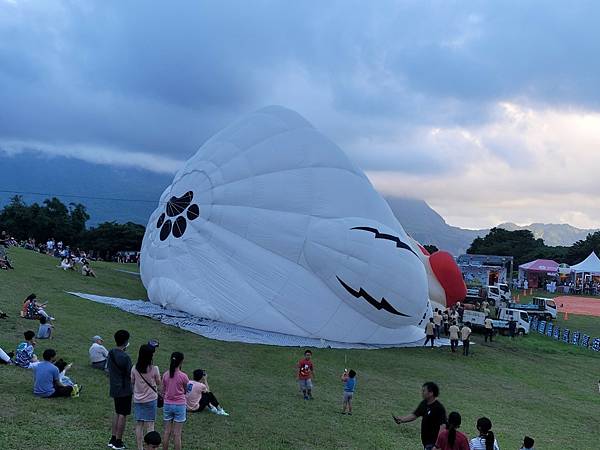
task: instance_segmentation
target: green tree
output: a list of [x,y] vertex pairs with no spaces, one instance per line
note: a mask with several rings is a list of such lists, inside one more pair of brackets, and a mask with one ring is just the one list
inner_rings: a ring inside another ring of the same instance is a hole
[[505,256],[513,256],[515,267],[526,262],[536,259],[544,257],[547,247],[542,239],[536,239],[531,231],[527,230],[508,231],[500,228],[492,228],[488,234],[483,238],[479,237],[474,240],[467,251],[468,254],[481,254]]
[[571,265],[581,262],[584,259],[593,251],[600,256],[600,230],[592,234],[588,234],[585,240],[579,240],[567,249],[566,262]]

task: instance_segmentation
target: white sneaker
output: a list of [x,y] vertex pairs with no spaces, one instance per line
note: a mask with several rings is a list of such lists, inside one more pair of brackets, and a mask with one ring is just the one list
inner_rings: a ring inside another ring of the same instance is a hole
[[229,416],[229,414],[228,413],[224,411],[222,407],[219,407],[217,410],[216,414],[218,415],[225,416]]
[[219,410],[212,405],[209,404],[208,407],[210,412],[215,414],[219,414],[218,413]]

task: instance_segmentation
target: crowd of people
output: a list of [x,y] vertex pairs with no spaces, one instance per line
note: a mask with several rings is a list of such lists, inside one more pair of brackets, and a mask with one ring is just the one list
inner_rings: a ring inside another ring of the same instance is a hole
[[432,349],[435,344],[435,340],[441,338],[442,334],[450,340],[450,349],[453,353],[457,351],[459,342],[462,342],[464,356],[468,356],[470,347],[470,338],[472,334],[472,330],[469,322],[463,323],[464,306],[458,303],[449,308],[443,310],[435,308],[433,315],[425,325],[425,329],[426,339],[423,346],[430,344]]
[[[130,334],[125,330],[118,330],[114,335],[115,347],[109,351],[104,346],[102,337],[97,335],[92,338],[92,344],[88,350],[91,367],[107,373],[109,380],[109,394],[114,404],[114,413],[111,424],[112,434],[107,447],[117,450],[124,449],[123,438],[128,415],[134,414],[137,449],[156,448],[162,443],[163,450],[168,450],[171,441],[175,450],[182,449],[182,431],[188,413],[199,413],[206,410],[217,415],[228,416],[209,385],[207,372],[200,368],[193,370],[191,380],[183,370],[184,356],[182,352],[173,352],[170,357],[169,369],[162,374],[153,361],[159,346],[158,340],[150,340],[139,348],[137,360],[134,365],[126,350],[129,346]],[[47,347],[43,352],[41,361],[37,357],[35,350],[37,343],[35,331],[29,330],[24,332],[24,341],[18,344],[15,352],[7,353],[0,348],[0,363],[12,365],[33,371],[33,394],[38,398],[79,397],[83,387],[72,380],[66,373],[73,365],[58,357],[56,350]],[[154,429],[158,408],[163,408],[164,431],[162,437]],[[41,323],[46,317],[40,316]],[[40,334],[45,321],[40,327]]]
[[[447,415],[445,408],[438,399],[440,393],[437,384],[433,382],[425,382],[422,387],[422,400],[412,413],[402,416],[392,416],[396,424],[404,424],[421,418],[421,439],[424,450],[499,450],[499,446],[492,430],[492,421],[487,417],[478,418],[475,425],[476,435],[471,439],[464,433],[459,430],[462,422],[461,413],[454,411]],[[533,450],[535,441],[530,437],[525,435],[521,450]]]

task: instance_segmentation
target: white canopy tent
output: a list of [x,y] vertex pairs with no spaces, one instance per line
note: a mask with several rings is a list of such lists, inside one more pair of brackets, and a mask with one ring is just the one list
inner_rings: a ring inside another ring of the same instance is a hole
[[596,276],[600,275],[600,258],[593,251],[586,259],[579,263],[570,267],[571,273],[588,273],[592,275]]

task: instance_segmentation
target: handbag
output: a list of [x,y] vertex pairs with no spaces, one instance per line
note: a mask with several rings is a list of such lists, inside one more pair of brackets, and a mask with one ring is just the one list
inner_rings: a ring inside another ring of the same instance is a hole
[[159,393],[158,393],[157,389],[146,380],[142,374],[138,372],[138,373],[140,376],[151,389],[156,393],[157,393],[157,406],[158,408],[162,408],[164,404],[164,400],[161,394]]

